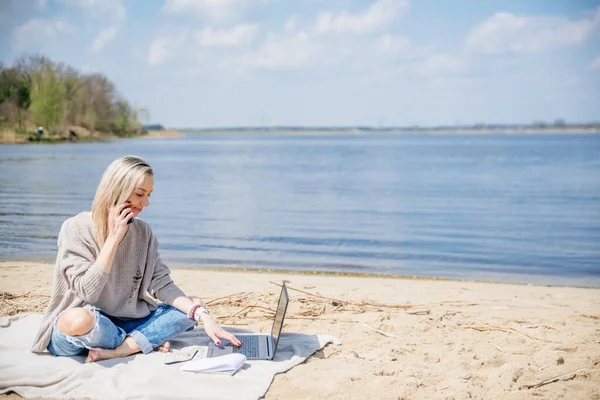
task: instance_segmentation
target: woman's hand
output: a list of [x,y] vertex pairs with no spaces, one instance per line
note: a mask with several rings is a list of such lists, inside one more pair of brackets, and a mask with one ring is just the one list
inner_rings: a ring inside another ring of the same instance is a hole
[[241,346],[243,343],[230,333],[223,330],[212,316],[212,315],[203,312],[200,316],[200,320],[203,324],[206,334],[218,345],[222,344],[221,343],[220,339],[225,339],[231,342],[235,346]]
[[130,202],[128,201],[124,203],[111,208],[108,218],[108,237],[112,237],[119,243],[125,236],[128,230],[128,223],[129,219],[133,217],[133,213],[130,207]]

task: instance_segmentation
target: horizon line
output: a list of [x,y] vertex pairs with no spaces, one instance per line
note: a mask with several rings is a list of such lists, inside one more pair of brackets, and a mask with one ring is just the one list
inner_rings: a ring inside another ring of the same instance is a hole
[[251,125],[225,126],[199,127],[183,127],[165,126],[159,123],[149,124],[144,125],[144,127],[161,126],[165,129],[184,130],[246,130],[255,129],[270,130],[277,129],[300,130],[407,130],[429,130],[452,129],[536,129],[543,129],[586,128],[596,128],[600,127],[600,121],[588,122],[578,122],[558,124],[554,123],[546,123],[541,121],[534,123],[485,123],[446,125],[414,125],[392,126],[354,125],[327,125],[323,126],[317,125]]

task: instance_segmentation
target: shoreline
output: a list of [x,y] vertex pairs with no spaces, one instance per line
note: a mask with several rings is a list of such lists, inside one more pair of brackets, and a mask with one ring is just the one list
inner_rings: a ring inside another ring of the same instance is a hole
[[399,135],[403,134],[434,135],[510,135],[521,134],[534,135],[538,134],[543,135],[600,134],[600,127],[594,128],[546,128],[540,129],[534,128],[512,129],[458,129],[447,128],[439,129],[433,128],[429,129],[425,128],[413,129],[408,128],[404,129],[382,128],[365,129],[357,128],[339,128],[323,129],[297,128],[258,127],[256,128],[203,128],[203,129],[181,128],[177,129],[184,134],[196,135],[207,134],[280,134],[285,135],[289,134],[296,135],[363,135],[380,134]]
[[85,131],[75,136],[68,136],[56,134],[54,135],[47,135],[35,140],[29,140],[35,134],[18,134],[13,130],[3,129],[0,133],[0,145],[6,144],[21,145],[31,144],[40,145],[51,145],[67,143],[94,143],[112,140],[123,139],[174,139],[184,137],[184,134],[176,130],[149,131],[144,134],[133,134],[120,136],[115,134],[102,134],[98,132]]
[[[192,266],[186,265],[168,264],[169,270],[193,271],[222,272],[244,274],[285,274],[297,276],[336,277],[356,278],[379,279],[397,280],[406,281],[422,281],[487,284],[492,285],[511,285],[525,287],[568,288],[581,289],[600,290],[600,286],[590,286],[567,284],[556,284],[521,282],[505,281],[486,279],[429,276],[409,275],[402,275],[375,273],[369,273],[338,271],[317,270],[313,271],[276,268],[251,268],[230,266],[224,267],[197,265]],[[50,267],[54,266],[55,261],[48,259],[44,260],[20,259],[10,259],[6,260],[0,260],[0,268],[5,264],[11,263],[44,265]]]
[[551,135],[555,136],[566,135],[595,135],[600,134],[600,128],[586,129],[566,129],[562,130],[550,129],[512,129],[503,130],[499,129],[483,130],[453,129],[418,129],[414,130],[408,129],[370,129],[366,130],[358,129],[330,129],[316,130],[307,129],[247,128],[234,128],[230,129],[166,129],[162,131],[149,131],[145,134],[123,136],[111,135],[103,135],[81,136],[74,139],[60,136],[54,136],[39,140],[28,140],[28,136],[18,135],[6,132],[0,135],[0,145],[19,144],[17,145],[34,144],[90,143],[121,139],[180,139],[188,135],[248,135],[252,134],[263,135],[326,136],[324,135],[347,136],[389,135],[454,136],[466,135],[471,136],[506,135]]
[[224,267],[200,266],[182,266],[174,265],[169,267],[170,269],[196,271],[200,269],[206,271],[221,272],[244,273],[269,274],[285,274],[305,276],[341,277],[358,278],[374,278],[409,281],[431,281],[469,283],[488,284],[495,285],[497,284],[536,287],[561,288],[578,288],[585,289],[600,290],[600,286],[590,286],[559,284],[529,283],[467,278],[457,278],[430,276],[406,275],[402,275],[371,273],[348,272],[342,271],[306,271],[289,269],[265,268]]
[[[175,139],[184,137],[184,133],[183,135],[179,130],[166,129],[164,130],[151,130],[146,133],[148,134],[140,135],[139,138],[146,139]],[[138,138],[138,136],[135,137]]]
[[[263,332],[270,330],[271,314],[263,310],[276,308],[279,281],[287,280],[290,302],[283,332],[330,334],[341,340],[341,346],[329,345],[286,373],[276,375],[264,399],[281,399],[326,398],[395,399],[463,398],[467,390],[474,398],[499,399],[523,399],[550,398],[589,399],[600,395],[600,368],[600,314],[600,291],[589,288],[551,287],[456,281],[399,279],[264,272],[255,273],[173,267],[171,276],[187,295],[201,298],[224,326],[245,328]],[[43,312],[51,291],[53,272],[51,265],[32,262],[1,261],[0,266],[0,316],[28,312]],[[570,379],[552,381],[537,388],[536,384],[564,374]],[[0,399],[19,399],[17,394],[0,395]]]

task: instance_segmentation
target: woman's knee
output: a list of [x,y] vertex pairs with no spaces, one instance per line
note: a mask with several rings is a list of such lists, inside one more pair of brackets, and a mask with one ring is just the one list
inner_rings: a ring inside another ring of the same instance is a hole
[[56,325],[57,329],[64,334],[71,336],[80,336],[89,333],[94,327],[96,323],[96,318],[94,312],[87,308],[76,307],[65,311],[59,318]]

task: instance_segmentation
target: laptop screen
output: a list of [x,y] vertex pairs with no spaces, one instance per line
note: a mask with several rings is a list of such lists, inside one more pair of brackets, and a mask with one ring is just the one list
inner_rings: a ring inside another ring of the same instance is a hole
[[281,292],[277,308],[271,333],[274,343],[273,358],[276,352],[280,334],[282,329],[289,299],[286,285],[283,283]]

